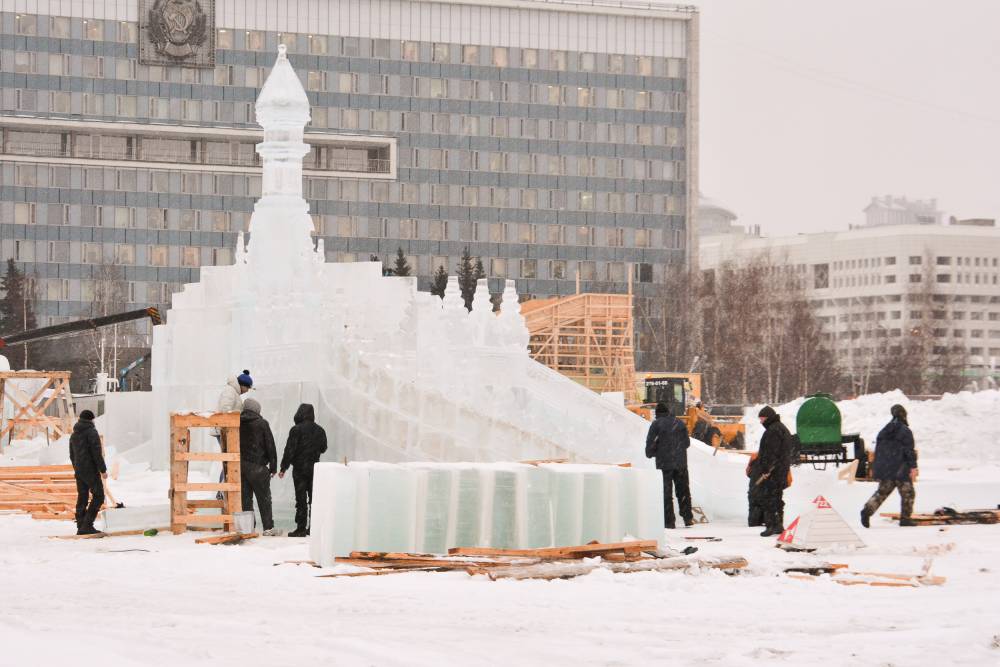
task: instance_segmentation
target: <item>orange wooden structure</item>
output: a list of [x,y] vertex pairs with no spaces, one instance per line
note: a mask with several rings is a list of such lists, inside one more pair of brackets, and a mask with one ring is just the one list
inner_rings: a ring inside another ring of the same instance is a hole
[[[0,416],[11,414],[9,419],[0,419],[0,447],[6,439],[33,438],[43,431],[52,439],[58,439],[71,433],[75,420],[74,403],[70,388],[71,373],[67,371],[2,371],[0,375]],[[37,380],[43,381],[33,390],[26,390],[18,381]],[[8,403],[12,409],[6,412]]]
[[521,308],[530,334],[529,352],[534,359],[597,392],[621,391],[628,393],[634,390],[635,374],[633,336],[633,298],[631,294],[611,294],[583,293],[566,297],[532,300],[522,303]]
[[[171,509],[171,529],[174,534],[184,533],[191,524],[210,525],[222,524],[226,532],[234,529],[234,514],[242,510],[239,427],[240,417],[239,412],[204,414],[182,414],[174,413],[170,414],[171,440],[171,485],[170,489]],[[223,452],[190,452],[190,428],[213,428],[221,430]],[[193,483],[188,481],[189,463],[196,461],[221,461],[224,468],[224,481],[217,483]],[[187,493],[196,491],[222,492],[222,500],[212,499],[193,500],[188,498]],[[197,509],[219,508],[222,514],[208,514],[196,513]]]

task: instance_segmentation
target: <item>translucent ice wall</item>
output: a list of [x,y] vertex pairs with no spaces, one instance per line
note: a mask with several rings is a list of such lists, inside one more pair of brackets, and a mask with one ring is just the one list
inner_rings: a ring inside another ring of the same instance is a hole
[[322,463],[315,468],[310,546],[312,560],[330,566],[335,556],[347,556],[352,550],[444,553],[451,547],[532,548],[584,544],[591,541],[614,542],[630,536],[642,539],[658,539],[664,531],[661,476],[654,470],[602,465],[549,465],[446,463],[410,463],[402,465],[370,462],[345,464]]
[[[256,382],[253,394],[262,404],[281,451],[299,402],[314,403],[318,422],[327,429],[331,447],[325,460],[438,461],[491,461],[564,458],[579,462],[630,462],[647,466],[642,451],[647,422],[529,358],[528,336],[512,280],[507,282],[499,314],[493,314],[485,281],[479,284],[471,313],[464,308],[456,280],[450,282],[444,299],[417,291],[415,278],[382,277],[380,263],[326,263],[322,247],[314,248],[311,222],[301,188],[302,129],[309,117],[308,101],[297,77],[282,50],[257,102],[257,116],[264,128],[264,140],[257,148],[263,163],[263,195],[251,216],[249,245],[240,234],[233,266],[202,268],[201,280],[175,295],[165,324],[154,329],[152,380],[154,395],[154,467],[165,468],[168,460],[168,413],[172,410],[213,410],[228,377],[249,368]],[[290,513],[291,480],[273,482],[279,521]],[[215,447],[213,441],[202,435],[193,438],[192,449]]]

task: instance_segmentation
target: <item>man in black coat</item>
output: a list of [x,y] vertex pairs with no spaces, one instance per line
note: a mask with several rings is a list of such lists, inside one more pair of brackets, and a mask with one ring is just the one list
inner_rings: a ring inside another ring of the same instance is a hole
[[270,487],[270,479],[277,471],[277,458],[276,449],[272,433],[268,423],[260,414],[261,406],[255,399],[244,400],[240,421],[240,446],[242,507],[244,511],[253,511],[253,497],[256,496],[264,534],[269,536],[278,534],[274,528]]
[[327,440],[325,430],[315,422],[314,407],[310,404],[302,403],[294,416],[294,425],[289,432],[280,466],[279,478],[283,478],[286,471],[291,465],[296,502],[296,530],[290,533],[288,537],[304,537],[309,535],[308,519],[313,479],[313,468],[327,448]]
[[916,525],[911,519],[915,495],[914,482],[918,474],[917,459],[912,432],[908,426],[907,413],[904,407],[898,404],[892,406],[890,411],[892,419],[879,433],[876,440],[875,458],[873,468],[873,477],[879,484],[877,490],[867,502],[861,512],[861,523],[867,529],[870,524],[870,519],[894,489],[898,489],[901,499],[900,526],[912,526]]
[[675,487],[681,516],[686,526],[693,526],[693,519],[686,453],[690,443],[688,432],[683,422],[670,414],[666,405],[660,401],[655,408],[655,419],[651,424],[647,435],[645,453],[647,458],[655,458],[657,468],[661,470],[663,478],[664,513],[666,528],[672,529],[676,528],[673,498],[673,487]]
[[74,426],[69,445],[69,452],[74,471],[78,493],[75,517],[79,535],[95,534],[100,533],[94,527],[94,522],[104,502],[105,497],[103,481],[107,476],[107,468],[103,457],[100,437],[93,422],[95,415],[89,410],[84,410],[80,413],[79,420]]
[[759,413],[759,419],[765,430],[762,435],[756,459],[752,461],[749,475],[756,487],[756,492],[750,495],[756,498],[762,510],[765,529],[761,534],[762,537],[779,535],[784,531],[783,522],[783,492],[787,485],[792,447],[792,436],[774,409],[766,405]]

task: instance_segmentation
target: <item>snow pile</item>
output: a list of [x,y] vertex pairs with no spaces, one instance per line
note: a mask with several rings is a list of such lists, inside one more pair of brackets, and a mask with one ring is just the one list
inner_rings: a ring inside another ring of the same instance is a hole
[[629,535],[642,539],[659,539],[663,529],[662,479],[656,470],[603,465],[445,464],[412,463],[400,465],[368,462],[349,464],[320,463],[315,468],[310,546],[312,559],[323,565],[333,564],[333,556],[347,556],[352,550],[441,553],[452,547],[533,548],[587,543],[591,541],[616,542]]
[[[890,409],[893,404],[901,404],[907,409],[909,422],[922,461],[935,459],[953,461],[1000,462],[1000,390],[991,390],[946,394],[939,400],[911,400],[898,390],[890,392],[866,395],[853,399],[836,402],[842,416],[843,433],[860,433],[869,448],[873,448],[877,434],[890,420]],[[750,448],[755,449],[763,432],[756,415],[761,406],[755,406],[747,411],[743,420],[747,427],[747,443]],[[795,415],[806,398],[800,398],[775,408],[790,431],[795,432]]]

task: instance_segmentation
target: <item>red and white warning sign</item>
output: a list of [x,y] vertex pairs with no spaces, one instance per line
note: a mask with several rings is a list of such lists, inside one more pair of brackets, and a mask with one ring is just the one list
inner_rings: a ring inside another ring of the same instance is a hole
[[777,539],[779,546],[789,549],[814,549],[836,545],[860,547],[865,546],[863,542],[847,523],[823,496],[817,496],[812,502],[813,508],[795,519]]

